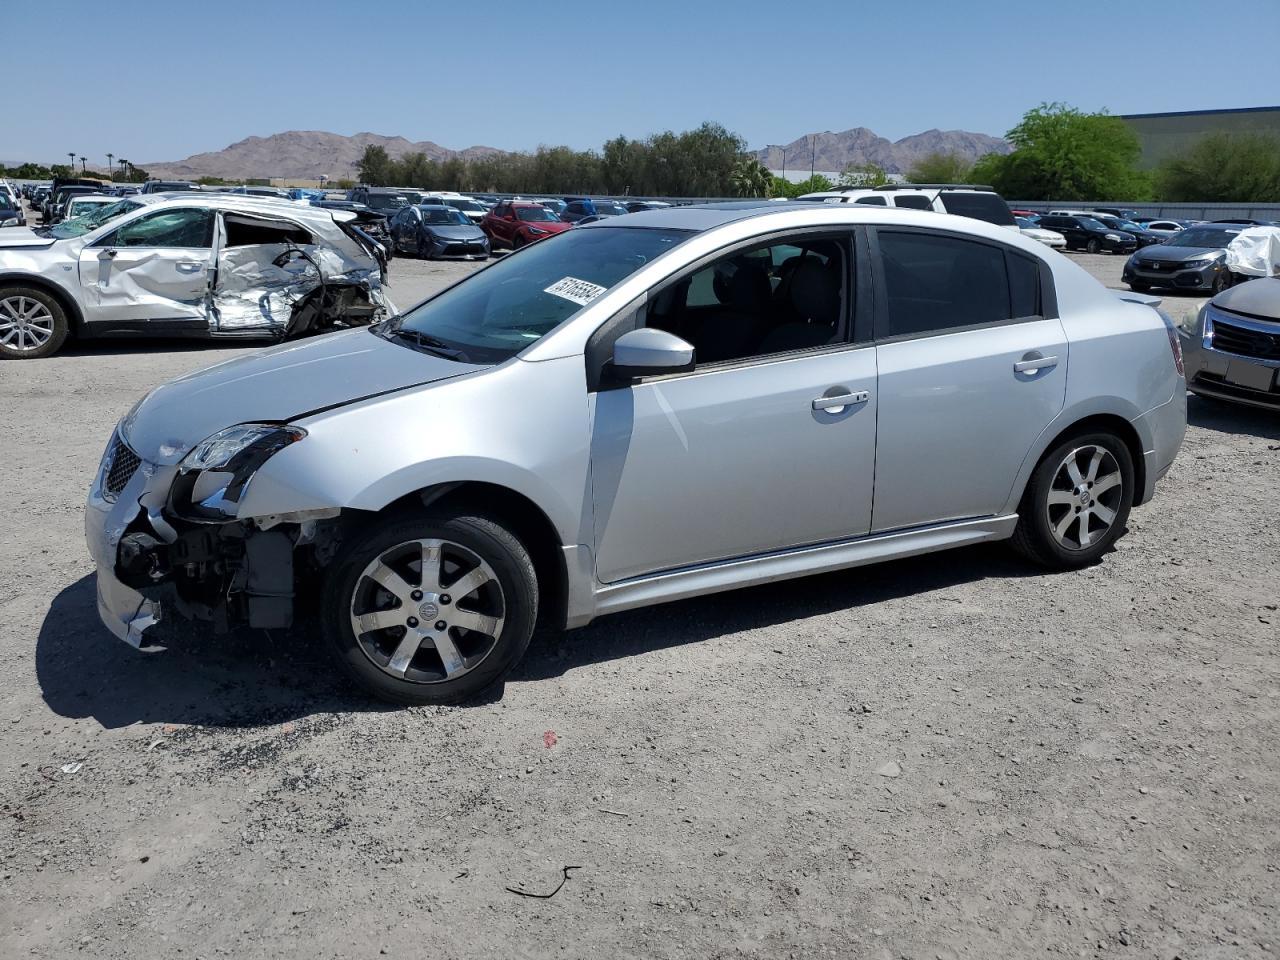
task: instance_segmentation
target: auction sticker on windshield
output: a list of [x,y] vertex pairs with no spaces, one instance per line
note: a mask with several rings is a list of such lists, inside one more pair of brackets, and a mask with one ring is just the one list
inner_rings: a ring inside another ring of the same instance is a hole
[[565,277],[543,290],[545,292],[584,306],[607,290],[607,288],[582,280],[570,277]]

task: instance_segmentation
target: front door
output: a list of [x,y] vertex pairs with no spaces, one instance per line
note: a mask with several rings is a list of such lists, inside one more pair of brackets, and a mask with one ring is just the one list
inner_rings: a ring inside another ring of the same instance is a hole
[[79,276],[87,302],[95,305],[91,321],[104,327],[134,326],[160,322],[184,322],[188,325],[208,322],[211,271],[213,266],[213,211],[207,209],[179,208],[149,212],[122,225],[92,245],[82,249],[79,256]]
[[696,347],[694,371],[627,385],[605,385],[594,394],[591,456],[597,578],[607,583],[659,571],[864,535],[870,527],[877,413],[875,347],[850,343],[851,241],[796,237],[733,254],[673,282],[651,295],[644,322],[683,337]]
[[877,305],[876,329],[879,369],[879,421],[873,530],[878,532],[953,520],[989,517],[1004,509],[1023,461],[1037,439],[1064,407],[1068,345],[1060,322],[1045,305],[1052,299],[1041,294],[1039,260],[996,243],[931,232],[883,229],[877,232],[882,296]]

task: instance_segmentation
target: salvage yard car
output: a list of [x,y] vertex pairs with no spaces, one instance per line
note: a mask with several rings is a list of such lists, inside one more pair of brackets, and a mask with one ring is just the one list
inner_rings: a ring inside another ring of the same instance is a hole
[[1277,382],[1277,372],[1280,368],[1280,278],[1265,277],[1232,287],[1214,297],[1190,319],[1183,332],[1189,390],[1199,395],[1280,411],[1280,386]]
[[388,227],[394,252],[407,253],[426,259],[487,259],[490,253],[490,243],[487,235],[460,210],[438,203],[406,206],[391,218]]
[[97,566],[98,613],[116,636],[140,648],[163,643],[162,620],[193,617],[227,627],[284,628],[313,613],[338,664],[373,694],[398,703],[457,702],[502,677],[524,654],[536,621],[573,628],[609,612],[974,543],[1009,539],[1030,559],[1056,569],[1098,562],[1171,466],[1186,430],[1186,391],[1173,324],[1148,303],[1123,302],[1065,257],[1011,231],[966,217],[869,206],[746,202],[637,213],[570,230],[492,263],[392,320],[234,359],[155,388],[122,419],[109,440],[86,504],[86,537]]
[[1123,268],[1122,279],[1133,291],[1144,292],[1157,287],[1211,292],[1217,294],[1231,285],[1232,278],[1226,264],[1227,246],[1247,227],[1239,224],[1199,224],[1187,228],[1159,244],[1142,249],[1131,256]]
[[285,201],[218,194],[139,195],[100,208],[83,218],[39,230],[21,229],[0,232],[0,358],[39,358],[54,354],[68,338],[126,334],[217,337],[287,337],[339,326],[368,324],[381,318],[389,306],[382,291],[384,277],[377,244],[353,224],[356,213],[324,210]]

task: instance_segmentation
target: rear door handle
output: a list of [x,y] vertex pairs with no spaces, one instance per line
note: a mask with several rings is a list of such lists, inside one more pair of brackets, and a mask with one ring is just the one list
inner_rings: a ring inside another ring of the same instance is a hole
[[818,410],[829,411],[842,409],[847,406],[869,402],[870,396],[869,391],[855,391],[847,393],[820,397],[812,400],[812,410]]
[[1043,369],[1048,369],[1056,366],[1058,361],[1057,356],[1042,356],[1037,352],[1025,356],[1022,360],[1014,363],[1014,372],[1019,373],[1026,373],[1033,372]]

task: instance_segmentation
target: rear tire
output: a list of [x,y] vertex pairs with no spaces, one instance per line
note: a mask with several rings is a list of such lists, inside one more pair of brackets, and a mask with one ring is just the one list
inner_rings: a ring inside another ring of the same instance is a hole
[[1066,439],[1044,455],[1033,473],[1019,508],[1019,520],[1012,539],[1012,547],[1029,559],[1045,567],[1064,570],[1095,564],[1123,532],[1135,495],[1135,472],[1131,453],[1122,439],[1108,432],[1086,432]]
[[[321,610],[322,628],[330,650],[345,673],[374,697],[402,705],[448,704],[466,700],[502,678],[525,653],[535,626],[539,596],[535,571],[528,552],[520,540],[500,524],[482,515],[400,515],[390,516],[344,546],[326,572]],[[357,626],[369,626],[357,636]]]
[[66,312],[57,298],[41,289],[16,285],[0,287],[0,359],[35,359],[51,356],[59,350],[70,334],[70,325]]

